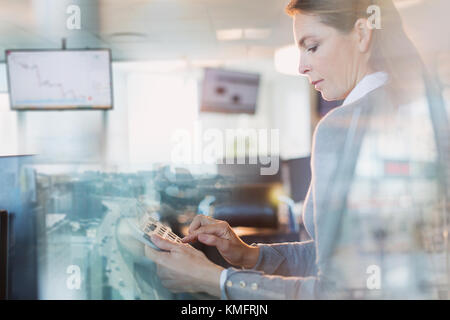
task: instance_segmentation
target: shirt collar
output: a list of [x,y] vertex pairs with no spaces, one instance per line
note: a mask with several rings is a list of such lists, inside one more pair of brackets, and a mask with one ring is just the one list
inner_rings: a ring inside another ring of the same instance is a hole
[[386,83],[388,79],[388,73],[380,71],[365,76],[353,89],[346,98],[342,104],[345,105],[352,103],[361,98],[368,93],[380,87]]

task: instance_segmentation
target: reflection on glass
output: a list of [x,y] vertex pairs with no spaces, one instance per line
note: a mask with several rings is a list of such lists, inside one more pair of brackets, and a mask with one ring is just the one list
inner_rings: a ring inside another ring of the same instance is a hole
[[136,238],[126,219],[138,219],[143,212],[142,206],[156,219],[170,226],[175,234],[181,235],[181,228],[189,223],[197,211],[197,204],[211,192],[220,197],[220,189],[215,190],[225,179],[212,175],[199,175],[194,177],[187,172],[172,173],[167,166],[156,170],[140,171],[127,173],[105,172],[91,170],[60,168],[56,165],[48,166],[37,165],[32,168],[36,173],[36,185],[38,216],[39,298],[44,299],[171,299],[184,298],[183,294],[172,294],[162,286],[156,274],[155,265],[144,256],[144,245]]

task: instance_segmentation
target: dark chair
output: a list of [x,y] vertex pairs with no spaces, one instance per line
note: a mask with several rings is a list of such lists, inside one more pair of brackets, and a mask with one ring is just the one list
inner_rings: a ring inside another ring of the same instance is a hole
[[0,210],[0,300],[4,300],[8,299],[8,250],[9,244],[8,246],[9,240],[9,216],[8,211]]

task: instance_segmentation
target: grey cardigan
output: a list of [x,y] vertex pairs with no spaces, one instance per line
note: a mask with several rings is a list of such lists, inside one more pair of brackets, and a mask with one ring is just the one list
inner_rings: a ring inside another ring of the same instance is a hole
[[339,227],[339,214],[343,208],[351,181],[367,122],[374,110],[378,112],[388,112],[390,106],[386,88],[382,86],[370,92],[355,102],[335,109],[320,121],[313,136],[312,156],[311,160],[312,180],[303,209],[303,217],[306,229],[312,240],[301,242],[273,244],[258,244],[261,253],[254,269],[227,268],[227,280],[222,290],[222,299],[317,299],[333,297],[333,293],[339,285],[339,279],[333,269],[331,258]]

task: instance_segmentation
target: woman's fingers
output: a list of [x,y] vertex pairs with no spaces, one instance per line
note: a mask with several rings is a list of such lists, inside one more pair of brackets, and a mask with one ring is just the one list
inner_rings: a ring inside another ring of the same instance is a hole
[[146,245],[145,248],[145,256],[157,264],[161,264],[168,253],[156,250]]
[[199,228],[200,226],[214,223],[216,220],[212,218],[202,215],[198,215],[196,216],[195,216],[192,222],[189,227],[189,233]]
[[163,238],[158,235],[154,234],[151,237],[152,242],[159,248],[166,251],[170,251],[174,248],[180,245],[175,242],[173,242],[169,240]]
[[189,233],[190,233],[198,228],[202,225],[202,221],[204,225],[205,223],[205,216],[201,215],[196,215],[198,216],[195,216],[189,227]]
[[198,236],[198,240],[202,243],[211,246],[215,246],[219,251],[223,252],[228,250],[229,248],[230,242],[229,240],[223,239],[211,234],[201,234]]
[[220,222],[218,223],[210,224],[202,226],[197,229],[193,231],[187,236],[182,239],[182,242],[186,243],[187,242],[191,242],[197,239],[198,235],[203,234],[210,234],[215,235],[219,237],[223,236],[226,232],[228,227],[225,223]]

